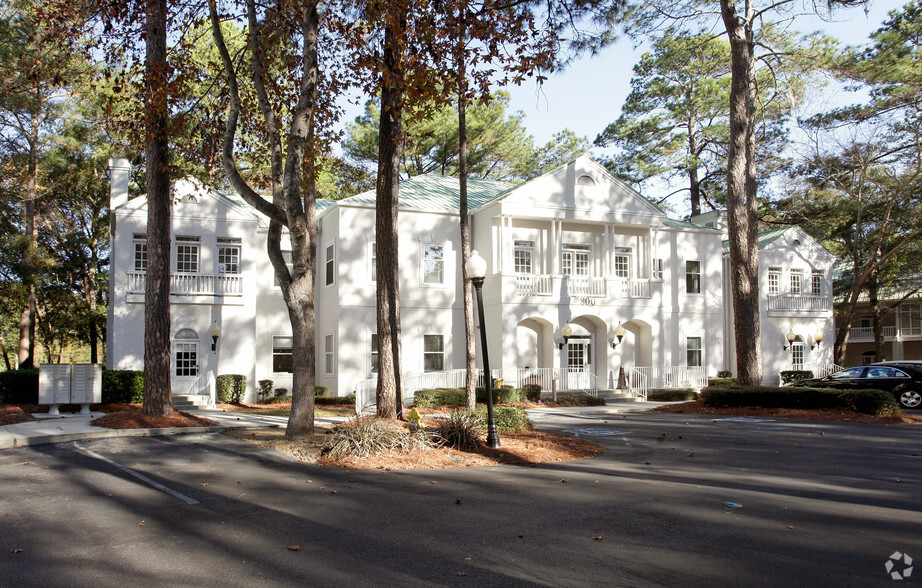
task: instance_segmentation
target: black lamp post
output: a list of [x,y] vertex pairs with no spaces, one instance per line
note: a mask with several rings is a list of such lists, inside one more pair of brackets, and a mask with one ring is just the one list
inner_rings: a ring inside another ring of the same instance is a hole
[[481,334],[482,359],[485,376],[487,407],[487,445],[492,448],[500,448],[500,442],[495,420],[492,393],[492,381],[486,335],[482,297],[482,289],[488,263],[474,250],[465,264],[465,270],[475,288],[477,300],[479,321]]

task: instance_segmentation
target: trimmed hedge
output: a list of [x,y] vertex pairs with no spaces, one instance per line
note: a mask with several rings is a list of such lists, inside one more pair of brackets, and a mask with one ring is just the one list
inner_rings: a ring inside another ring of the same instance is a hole
[[143,403],[144,372],[139,370],[102,370],[102,403]]
[[573,395],[558,396],[557,401],[547,400],[546,401],[556,402],[557,405],[571,406],[602,406],[606,404],[605,398],[603,398],[586,394],[579,394]]
[[435,408],[443,406],[449,406],[454,407],[465,406],[466,402],[465,390],[460,388],[440,388],[436,389],[429,389],[419,390],[414,393],[414,405],[420,408]]
[[328,396],[329,392],[329,388],[324,386],[315,386],[315,397],[323,397]]
[[647,401],[664,402],[683,401],[698,400],[698,393],[691,389],[654,389],[647,392]]
[[38,404],[39,378],[39,371],[36,367],[32,369],[11,370],[0,372],[0,401],[11,404]]
[[326,406],[351,405],[355,406],[355,395],[351,393],[351,395],[339,397],[323,396],[319,396],[315,397],[315,405]]
[[786,370],[780,372],[781,383],[786,384],[800,380],[811,379],[814,377],[814,373],[809,370]]
[[708,378],[708,387],[723,386],[735,386],[738,384],[736,378],[727,376],[729,377]]
[[246,390],[246,383],[247,379],[245,375],[235,374],[223,374],[216,377],[216,389],[218,402],[225,403],[239,403],[241,400]]
[[700,396],[704,404],[713,407],[749,407],[806,409],[847,408],[866,414],[881,416],[899,414],[900,408],[892,394],[881,390],[840,390],[799,387],[776,387],[759,386],[755,387],[718,387],[705,389]]

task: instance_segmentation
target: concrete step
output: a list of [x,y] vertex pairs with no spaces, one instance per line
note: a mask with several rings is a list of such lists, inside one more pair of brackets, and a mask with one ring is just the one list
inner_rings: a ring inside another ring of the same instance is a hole
[[179,410],[194,410],[200,408],[208,408],[210,404],[210,397],[205,395],[173,395],[172,397],[174,409]]
[[598,394],[601,398],[605,399],[607,403],[615,403],[638,402],[642,401],[642,398],[626,391],[609,389],[603,390],[600,389]]

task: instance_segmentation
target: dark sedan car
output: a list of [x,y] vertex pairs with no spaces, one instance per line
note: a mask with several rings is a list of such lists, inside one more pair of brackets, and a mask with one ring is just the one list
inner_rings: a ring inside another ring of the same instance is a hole
[[792,382],[792,385],[812,387],[826,387],[840,389],[879,389],[892,392],[903,408],[919,408],[922,403],[922,361],[890,361],[863,366],[848,368],[825,377]]

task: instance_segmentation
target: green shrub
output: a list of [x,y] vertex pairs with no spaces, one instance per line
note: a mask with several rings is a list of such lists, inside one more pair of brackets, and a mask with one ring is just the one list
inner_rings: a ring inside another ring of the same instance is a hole
[[898,414],[900,408],[891,394],[878,390],[841,390],[800,387],[778,387],[756,386],[754,387],[725,387],[705,389],[702,393],[702,399],[705,405],[715,407],[752,407],[801,409],[848,408],[865,414],[880,415]]
[[[531,424],[524,410],[518,407],[506,406],[494,406],[494,417],[498,431],[507,433],[518,432],[531,429]],[[475,414],[485,422],[487,417],[487,408],[484,406],[479,406],[474,410]]]
[[273,393],[273,388],[274,382],[270,379],[264,379],[258,381],[258,402],[263,402],[267,400]]
[[419,390],[414,393],[414,405],[420,408],[436,408],[444,406],[453,407],[465,406],[466,402],[465,390],[458,388],[445,388],[443,389],[429,389]]
[[738,384],[736,378],[728,377],[724,378],[719,377],[715,378],[708,378],[708,387],[723,386],[735,386]]
[[39,371],[37,368],[29,369],[11,370],[0,373],[0,402],[4,402],[10,404],[38,404],[39,378]]
[[223,374],[216,377],[216,388],[218,401],[224,403],[230,403],[234,404],[240,402],[246,390],[246,376],[237,374]]
[[440,419],[436,421],[435,428],[429,433],[433,440],[440,445],[447,446],[457,449],[475,449],[485,431],[485,423],[483,419],[472,411],[464,409],[452,412],[447,419]]
[[654,389],[647,392],[647,400],[650,401],[664,402],[683,401],[696,400],[698,397],[698,393],[690,389]]
[[525,399],[530,402],[537,402],[541,397],[542,386],[538,383],[529,383],[531,384],[526,384],[523,388]]
[[780,372],[781,384],[787,384],[801,380],[810,379],[814,377],[813,371],[808,370],[788,370]]
[[326,406],[355,405],[355,395],[351,393],[351,395],[340,397],[323,396],[319,397],[315,397],[315,405]]
[[138,403],[143,402],[144,372],[140,370],[103,370],[101,386],[102,403]]
[[288,389],[286,388],[278,388],[274,390],[274,396],[277,398],[285,397],[288,393]]
[[726,378],[732,378],[732,372],[729,370],[721,370],[717,372],[717,378],[723,379]]
[[556,403],[565,406],[602,406],[606,404],[605,399],[599,397],[586,394],[574,395],[558,396]]
[[315,386],[315,397],[322,397],[327,396],[329,392],[329,388],[324,386]]

